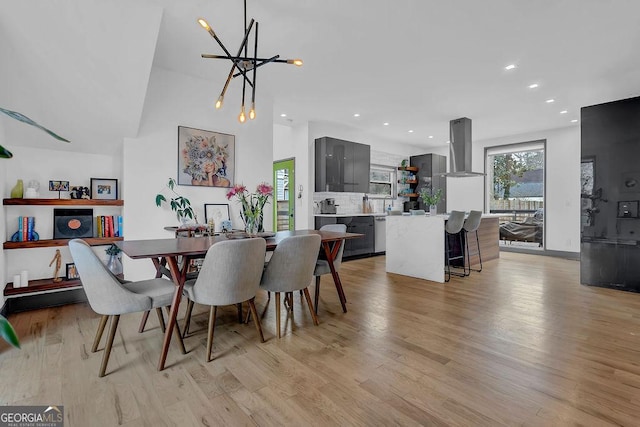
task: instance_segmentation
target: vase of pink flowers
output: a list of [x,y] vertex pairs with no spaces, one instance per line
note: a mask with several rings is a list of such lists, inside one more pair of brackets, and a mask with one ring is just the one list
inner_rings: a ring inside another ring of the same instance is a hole
[[247,234],[254,235],[264,231],[263,222],[263,217],[264,207],[273,193],[273,186],[263,182],[258,185],[254,193],[249,193],[244,185],[236,185],[225,195],[229,201],[235,196],[242,205],[241,217],[245,225],[245,230]]

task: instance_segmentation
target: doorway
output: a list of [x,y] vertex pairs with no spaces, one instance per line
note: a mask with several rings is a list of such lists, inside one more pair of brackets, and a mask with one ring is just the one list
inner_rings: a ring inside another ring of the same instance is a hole
[[273,207],[274,231],[295,230],[295,199],[294,195],[295,187],[295,171],[294,167],[295,163],[294,158],[273,162],[274,201]]
[[545,187],[545,140],[486,148],[485,153],[487,177],[486,184],[486,204],[490,213],[500,215],[500,248],[508,250],[544,250]]

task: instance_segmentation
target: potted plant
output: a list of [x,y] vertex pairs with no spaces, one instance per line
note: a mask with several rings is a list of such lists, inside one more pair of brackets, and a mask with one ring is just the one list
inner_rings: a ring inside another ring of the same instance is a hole
[[420,191],[419,196],[428,207],[429,205],[429,211],[431,215],[437,215],[437,206],[442,196],[442,191],[443,190],[439,189],[434,193],[432,188],[428,187],[423,187]]
[[[197,218],[195,213],[191,206],[189,199],[186,198],[178,194],[174,189],[176,182],[173,178],[169,178],[168,184],[166,186],[173,194],[169,202],[171,209],[176,212],[176,215],[183,225],[188,219],[194,219],[197,223]],[[156,195],[156,206],[161,207],[163,202],[167,202],[167,200],[161,192]]]
[[114,275],[119,275],[123,273],[123,268],[122,264],[120,260],[120,254],[122,251],[118,246],[112,243],[109,247],[105,250],[106,254],[110,256],[106,266]]
[[19,340],[12,326],[4,316],[0,315],[0,336],[8,343],[16,348],[20,348]]

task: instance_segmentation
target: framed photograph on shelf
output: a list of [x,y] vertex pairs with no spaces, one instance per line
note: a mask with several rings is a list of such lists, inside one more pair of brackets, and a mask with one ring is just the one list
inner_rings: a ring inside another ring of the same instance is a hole
[[110,200],[118,200],[118,179],[96,178],[91,178],[91,182],[90,189],[91,199]]
[[214,222],[214,231],[219,233],[222,229],[222,221],[230,221],[229,204],[204,204],[205,220],[206,225],[211,218]]
[[80,277],[76,268],[75,263],[67,263],[66,266],[66,280],[70,280],[79,279]]
[[178,131],[178,185],[186,185],[229,188],[234,186],[235,139],[234,135],[179,126]]
[[57,192],[64,191],[69,191],[69,181],[58,181],[60,180],[52,181],[50,179],[49,184],[49,191],[59,191]]

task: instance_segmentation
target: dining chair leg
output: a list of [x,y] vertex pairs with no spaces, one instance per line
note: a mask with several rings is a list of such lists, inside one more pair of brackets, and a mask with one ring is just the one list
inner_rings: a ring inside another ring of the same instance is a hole
[[312,303],[308,288],[306,288],[303,290],[307,303],[308,307],[310,311],[314,324],[317,326],[319,325],[319,322],[315,311]]
[[243,323],[243,308],[242,303],[237,303],[236,305],[238,313],[238,323]]
[[280,302],[280,292],[275,292],[276,317],[276,320],[277,336],[279,340],[281,337],[281,329],[280,331],[281,326],[281,322],[280,315],[281,311]]
[[[179,346],[182,354],[187,354],[187,352],[184,343],[181,331],[180,331],[178,323],[176,318],[174,325],[174,331],[173,331],[176,336],[176,338],[178,341]],[[169,317],[170,315],[170,307],[168,306],[167,305],[166,310]],[[160,312],[161,313],[161,309],[158,309]]]
[[164,333],[166,329],[166,328],[162,312],[161,308],[156,308],[156,312],[161,330]]
[[120,315],[112,315],[111,318],[111,324],[109,333],[103,356],[101,365],[98,377],[104,377],[110,354],[115,336],[116,331],[119,321]]
[[95,353],[97,350],[103,334],[107,321],[109,317],[108,315],[102,315],[99,324],[91,351],[91,352]]
[[315,279],[315,291],[314,300],[315,304],[314,305],[314,309],[317,316],[318,305],[319,303],[320,288],[321,276],[316,276]]
[[186,312],[185,317],[185,321],[183,333],[183,337],[185,337],[188,335],[190,326],[191,317],[194,305],[194,303],[192,300],[188,300],[188,303]]
[[145,311],[142,316],[138,331],[140,333],[144,332],[144,329],[150,313],[150,311]]
[[206,361],[209,362],[212,360],[211,353],[214,335],[214,330],[216,321],[217,311],[217,306],[210,306],[210,312],[208,326],[207,351],[206,349]]
[[248,301],[250,310],[248,311],[252,314],[257,331],[260,337],[262,343],[266,342],[265,341],[260,321],[258,316],[257,315],[256,307],[254,302],[255,298],[252,298]]

